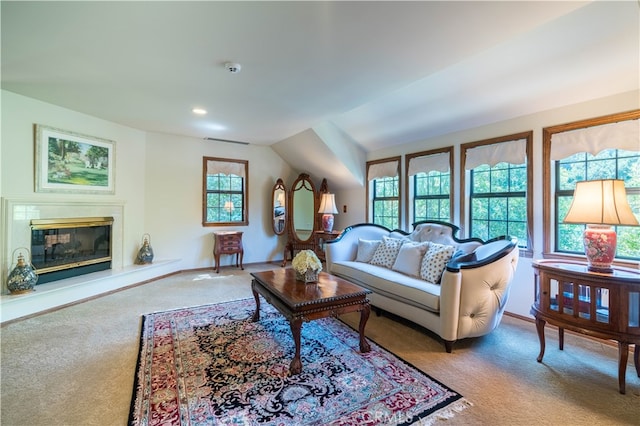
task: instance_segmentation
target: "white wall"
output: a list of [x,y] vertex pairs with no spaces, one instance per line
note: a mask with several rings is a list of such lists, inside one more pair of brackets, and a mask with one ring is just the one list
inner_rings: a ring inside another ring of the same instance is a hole
[[[456,186],[460,183],[460,144],[480,140],[526,131],[533,130],[534,145],[533,154],[534,181],[533,190],[534,214],[533,222],[534,230],[533,236],[534,258],[541,258],[543,245],[542,184],[542,129],[546,127],[640,108],[640,92],[633,91],[570,106],[541,112],[461,132],[444,135],[426,140],[397,146],[369,153],[367,161],[407,154],[441,147],[454,146],[455,166],[454,174]],[[533,273],[530,259],[521,258],[512,289],[511,296],[506,309],[510,312],[524,316],[529,316],[529,309],[533,301]],[[364,205],[351,210],[352,214],[347,217],[336,216],[336,227],[343,228],[354,223],[364,222]],[[365,199],[365,187],[354,190],[336,192],[336,201],[341,207],[348,200]],[[457,219],[461,217],[459,210],[460,206],[459,199],[454,202],[454,216],[456,224],[460,224]],[[404,161],[402,162],[403,186],[407,184],[404,178]],[[406,230],[410,230],[409,223]],[[455,191],[459,191],[458,185]]]
[[[234,230],[243,231],[244,263],[282,260],[285,236],[274,236],[271,220],[272,190],[277,178],[282,178],[287,186],[293,181],[293,170],[270,147],[257,145],[240,145],[165,134],[149,133],[147,137],[145,171],[146,189],[144,193],[145,215],[145,231],[151,235],[152,246],[156,256],[181,259],[181,269],[213,267],[213,232],[219,230]],[[202,227],[202,168],[203,156],[249,160],[249,225],[228,227]],[[230,265],[236,256],[221,256],[221,265]]]
[[[111,123],[100,119],[6,91],[1,91],[2,106],[1,117],[1,177],[0,197],[30,201],[83,202],[111,202],[124,204],[125,219],[123,229],[123,267],[132,264],[138,249],[144,223],[145,206],[144,201],[145,176],[144,169],[146,136],[144,132]],[[115,165],[115,195],[58,194],[50,193],[36,193],[34,189],[34,127],[36,123],[107,139],[115,141],[116,160]],[[7,235],[2,235],[0,246],[3,276],[10,266],[12,250],[16,247],[6,247]],[[5,217],[0,217],[0,224],[5,222]]]
[[[298,174],[268,146],[243,146],[170,135],[143,132],[2,90],[0,165],[0,197],[42,201],[104,201],[124,203],[124,265],[130,265],[135,257],[143,234],[149,232],[156,259],[182,259],[176,269],[212,267],[213,233],[217,229],[236,229],[244,231],[245,263],[280,260],[285,238],[273,236],[270,219],[271,191],[276,179],[281,176],[288,188]],[[34,122],[116,141],[116,195],[51,194],[34,192]],[[543,112],[474,129],[369,153],[367,159],[371,160],[453,145],[455,149],[455,176],[459,173],[459,144],[529,130],[534,130],[534,240],[535,258],[541,257],[542,241],[542,127],[640,108],[640,93],[636,91],[584,103]],[[243,159],[249,161],[249,225],[245,227],[217,228],[202,226],[202,156]],[[365,220],[365,187],[335,192],[340,213],[336,217],[336,230]],[[527,316],[533,297],[531,259],[521,259],[507,311]],[[10,261],[5,235],[0,235],[0,256],[3,275],[7,271]],[[222,256],[222,265],[231,264],[231,256]],[[348,212],[343,214],[342,205],[347,205]],[[460,217],[457,209],[454,217]],[[0,216],[0,224],[6,220]]]
[[[271,221],[271,192],[278,176],[289,184],[298,175],[269,146],[242,146],[140,131],[2,90],[0,165],[0,277],[3,289],[0,296],[1,321],[7,321],[93,296],[178,270],[213,266],[213,230],[236,229],[244,231],[245,263],[281,260],[286,236],[275,237]],[[118,241],[112,270],[45,284],[35,292],[23,295],[8,295],[5,285],[15,247],[11,247],[9,230],[15,222],[10,212],[14,205],[29,206],[36,216],[54,210],[63,217],[102,215],[104,209],[117,209],[116,221],[123,238]],[[34,189],[34,127],[36,123],[115,141],[115,195],[36,193]],[[202,156],[243,159],[249,161],[249,226],[225,228],[202,227]],[[133,265],[144,232],[150,234],[155,257],[152,265]],[[222,265],[231,264],[232,256],[222,256]]]

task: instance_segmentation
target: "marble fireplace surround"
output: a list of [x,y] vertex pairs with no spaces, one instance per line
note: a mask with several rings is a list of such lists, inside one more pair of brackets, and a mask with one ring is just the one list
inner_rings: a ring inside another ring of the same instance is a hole
[[[2,265],[2,292],[0,296],[1,322],[31,315],[92,297],[140,282],[178,271],[179,260],[156,260],[150,265],[131,265],[131,261],[124,267],[124,231],[123,220],[125,204],[119,201],[36,201],[25,199],[2,198],[2,221],[0,225],[3,237],[0,249]],[[13,251],[20,247],[30,248],[30,239],[31,235],[30,220],[38,219],[77,218],[75,217],[113,217],[112,234],[112,266],[110,270],[102,271],[37,285],[34,292],[21,295],[12,295],[7,292],[6,281],[12,262]]]

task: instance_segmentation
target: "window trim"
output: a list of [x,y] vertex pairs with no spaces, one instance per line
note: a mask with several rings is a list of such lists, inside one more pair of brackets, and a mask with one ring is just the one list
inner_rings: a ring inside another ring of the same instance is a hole
[[533,151],[533,130],[488,139],[465,143],[460,145],[461,165],[460,172],[461,188],[465,195],[460,198],[460,216],[464,218],[462,222],[466,225],[463,231],[467,236],[467,229],[470,229],[470,212],[466,211],[467,207],[465,202],[466,194],[470,194],[470,190],[467,186],[467,173],[471,173],[466,168],[467,150],[480,146],[513,141],[522,139],[526,139],[527,183],[526,187],[527,233],[528,245],[526,248],[520,247],[520,255],[524,257],[532,257],[534,250],[533,191],[533,172],[534,168]]
[[430,150],[407,154],[405,156],[405,180],[407,183],[407,189],[405,192],[405,204],[407,207],[405,213],[405,220],[407,224],[416,222],[414,209],[415,191],[409,189],[415,187],[415,175],[413,179],[409,176],[409,166],[411,159],[416,158],[446,153],[449,154],[449,172],[450,176],[449,195],[449,202],[450,206],[449,211],[449,218],[448,222],[453,223],[455,193],[454,162],[454,146],[441,148]]
[[[249,210],[248,206],[249,198],[249,164],[248,160],[243,160],[203,156],[202,187],[202,226],[207,227],[230,226],[248,226],[249,222],[248,217]],[[243,220],[239,221],[215,222],[209,222],[206,220],[207,216],[207,166],[209,161],[239,163],[244,165],[244,171],[245,175],[243,179]]]
[[373,182],[368,179],[370,166],[375,164],[388,163],[397,161],[398,166],[397,170],[398,184],[398,205],[397,218],[399,226],[398,228],[402,228],[402,219],[401,215],[402,209],[402,175],[400,172],[402,156],[391,157],[377,160],[367,161],[366,164],[366,201],[366,222],[373,223],[372,210],[372,201],[370,188]]
[[[576,255],[552,251],[553,239],[556,231],[552,219],[552,213],[551,209],[555,207],[554,201],[555,195],[555,186],[552,173],[554,168],[551,158],[551,139],[554,134],[578,129],[585,128],[629,120],[640,119],[640,109],[581,120],[543,128],[543,238],[543,250],[542,254],[543,258],[572,259],[580,258],[584,259],[585,255]],[[634,261],[615,258],[614,265],[629,266],[637,265]]]

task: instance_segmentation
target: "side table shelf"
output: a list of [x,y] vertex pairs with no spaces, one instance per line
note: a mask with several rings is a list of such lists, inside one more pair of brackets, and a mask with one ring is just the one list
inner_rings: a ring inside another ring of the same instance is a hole
[[531,314],[535,316],[537,332],[540,342],[540,352],[536,360],[541,363],[545,352],[545,342],[544,329],[547,322],[559,328],[559,349],[564,350],[564,329],[570,330],[601,339],[609,339],[618,341],[619,358],[618,375],[619,392],[624,395],[626,381],[625,377],[630,345],[634,345],[634,365],[639,378],[640,374],[640,270],[625,268],[614,268],[613,273],[598,273],[589,271],[585,263],[567,261],[539,260],[533,262],[535,278],[535,300],[531,308]]
[[214,268],[218,274],[220,270],[220,254],[236,254],[236,267],[240,267],[243,271],[243,251],[242,236],[243,232],[239,231],[223,231],[221,232],[214,232],[214,259],[215,263]]

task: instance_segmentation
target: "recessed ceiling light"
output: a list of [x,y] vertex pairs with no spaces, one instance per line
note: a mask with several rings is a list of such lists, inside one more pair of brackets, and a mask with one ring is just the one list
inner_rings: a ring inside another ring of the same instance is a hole
[[207,114],[207,112],[206,110],[202,108],[196,108],[198,107],[192,109],[192,111],[193,113],[199,115],[203,115]]

